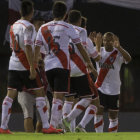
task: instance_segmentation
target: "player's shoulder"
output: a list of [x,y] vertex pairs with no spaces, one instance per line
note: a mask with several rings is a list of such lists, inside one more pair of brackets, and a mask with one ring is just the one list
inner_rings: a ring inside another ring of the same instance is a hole
[[87,32],[86,29],[82,28],[83,27],[75,26],[74,24],[74,29],[75,27],[76,31],[80,32],[78,33],[85,32],[86,33]]
[[33,24],[30,22],[26,20],[19,20],[14,23],[17,24],[28,30],[28,31],[33,30],[35,29]]

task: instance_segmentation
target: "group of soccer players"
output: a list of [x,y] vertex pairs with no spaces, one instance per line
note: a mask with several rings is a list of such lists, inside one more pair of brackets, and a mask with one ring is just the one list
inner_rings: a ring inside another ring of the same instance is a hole
[[[118,126],[118,111],[119,107],[118,105],[120,90],[120,80],[119,71],[123,62],[127,63],[132,59],[128,52],[121,47],[117,36],[110,32],[105,33],[103,37],[102,37],[101,33],[97,33],[92,32],[89,37],[87,37],[86,24],[86,18],[82,17],[80,11],[75,10],[71,10],[68,14],[67,22],[64,21],[67,12],[67,8],[64,2],[59,1],[55,2],[52,9],[54,20],[44,24],[37,31],[32,23],[30,22],[33,16],[34,10],[33,5],[31,1],[26,0],[21,2],[21,19],[17,21],[11,26],[10,33],[10,45],[13,51],[9,62],[8,83],[8,91],[2,105],[2,115],[0,133],[12,134],[8,128],[8,124],[10,117],[12,104],[19,91],[34,92],[34,102],[41,119],[42,125],[42,132],[46,134],[57,133],[63,133],[63,129],[67,132],[85,132],[85,126],[94,116],[94,124],[96,132],[103,132],[103,114],[104,108],[108,108],[109,120],[110,121],[109,128],[109,132],[117,132]],[[49,120],[48,109],[46,103],[45,94],[46,88],[43,87],[47,85],[46,78],[51,88],[53,97],[50,122]],[[85,115],[79,124],[75,127],[75,119],[85,110]],[[97,72],[91,61],[91,57],[96,62]],[[25,100],[21,103],[24,104],[26,100],[25,96],[23,95],[19,98]],[[24,118],[26,115],[27,112],[23,104]],[[59,125],[63,125],[62,129],[59,129]],[[97,79],[94,84],[93,77]],[[41,54],[45,55],[44,61]],[[44,62],[44,66],[40,65],[40,63]],[[103,42],[104,47],[101,47]],[[95,44],[95,48],[93,44]]]

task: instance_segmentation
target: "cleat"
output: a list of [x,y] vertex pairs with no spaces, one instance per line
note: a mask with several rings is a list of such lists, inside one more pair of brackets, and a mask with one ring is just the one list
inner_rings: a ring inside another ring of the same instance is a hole
[[55,129],[60,133],[64,133],[64,130],[62,129]]
[[61,133],[59,128],[59,131],[51,126],[47,129],[48,128],[43,128],[42,131],[44,134],[57,134]]
[[[56,130],[60,133],[64,133],[64,130],[60,128],[56,128]],[[50,127],[53,127],[51,124]],[[55,128],[54,127],[54,129],[55,129]]]
[[8,129],[4,129],[0,128],[0,134],[12,134],[12,132]]
[[62,120],[63,125],[65,130],[65,132],[71,132],[70,127],[70,122],[68,122],[66,118]]
[[79,125],[75,128],[75,132],[82,132],[86,133],[85,127],[84,129],[81,125]]

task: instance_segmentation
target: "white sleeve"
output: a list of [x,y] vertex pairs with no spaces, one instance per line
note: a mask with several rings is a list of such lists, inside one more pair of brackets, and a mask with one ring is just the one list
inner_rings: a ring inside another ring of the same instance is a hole
[[41,46],[43,46],[43,42],[42,38],[41,27],[38,31],[35,42],[35,46],[43,47]]
[[25,28],[24,33],[24,43],[25,47],[27,45],[33,45],[34,44],[34,40],[33,37],[32,37],[34,32],[33,31],[33,26],[29,26]]
[[97,53],[96,48],[93,44],[90,38],[87,38],[87,47],[86,47],[88,52],[92,58],[96,58],[98,55],[98,51]]
[[76,34],[76,31],[73,26],[69,26],[69,29],[67,31],[68,36],[69,36],[74,44],[77,44],[81,42],[80,38],[78,34],[77,32]]
[[82,45],[85,46],[87,45],[87,31],[86,30],[82,30],[80,33],[80,37]]
[[128,63],[124,58],[120,52],[118,50],[118,54],[120,62],[121,63],[123,63],[128,64]]

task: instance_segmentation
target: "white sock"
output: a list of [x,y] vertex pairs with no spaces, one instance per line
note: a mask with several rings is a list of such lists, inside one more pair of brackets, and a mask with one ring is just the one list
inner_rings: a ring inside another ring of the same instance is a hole
[[4,100],[3,99],[2,109],[2,113],[1,126],[2,129],[8,129],[8,123],[10,118],[11,112],[11,108],[13,101],[13,99],[7,96],[6,96]]
[[64,102],[63,111],[63,118],[64,118],[71,112],[72,108],[73,102],[67,101]]
[[85,114],[83,118],[79,124],[84,128],[85,128],[85,127],[91,120],[94,116],[97,110],[97,107],[93,105],[91,105],[86,109]]
[[114,119],[109,119],[109,123],[110,121],[109,126],[109,127],[108,131],[111,132],[117,132],[118,128],[118,118]]
[[73,119],[70,124],[70,128],[71,132],[75,132],[76,123],[76,119]]
[[42,122],[43,128],[49,128],[50,126],[49,121],[48,123],[48,118],[49,118],[46,104],[45,97],[37,97],[36,100],[36,106],[41,118]]
[[73,109],[67,117],[67,119],[69,122],[75,119],[77,118],[75,117],[78,117],[86,108],[91,102],[91,100],[89,99],[81,99],[74,107]]
[[94,119],[94,123],[95,131],[98,132],[103,132],[104,123],[103,120],[103,115],[95,115]]
[[61,119],[62,115],[62,113],[63,101],[59,99],[53,99],[52,109],[51,114],[51,119],[50,124],[55,128],[56,128],[58,124],[60,119]]

